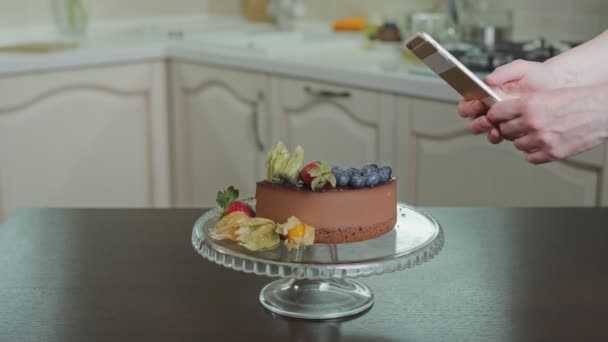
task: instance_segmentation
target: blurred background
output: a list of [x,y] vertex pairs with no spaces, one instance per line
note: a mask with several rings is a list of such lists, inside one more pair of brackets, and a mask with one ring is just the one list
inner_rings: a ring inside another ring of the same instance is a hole
[[305,160],[324,160],[343,167],[360,167],[371,162],[391,166],[399,180],[399,200],[417,205],[466,206],[602,206],[608,204],[607,155],[605,145],[558,163],[531,167],[508,142],[496,147],[467,133],[467,123],[455,114],[459,96],[402,47],[402,41],[419,30],[430,33],[480,77],[517,58],[542,61],[575,47],[608,28],[608,0],[442,0],[170,0],[29,0],[17,1],[0,0],[0,222],[20,207],[214,207],[216,191],[235,184],[244,196],[254,196],[255,182],[265,178],[265,153],[280,139],[292,149],[301,144],[305,149]]
[[[535,39],[542,36],[548,39],[578,41],[588,39],[605,29],[608,2],[600,0],[524,0],[502,1],[494,0],[480,1],[476,0],[458,1],[463,5],[467,2],[481,10],[485,8],[494,11],[512,11],[513,38],[517,40]],[[200,14],[238,15],[242,14],[242,0],[181,0],[167,1],[157,0],[101,1],[83,0],[92,22],[139,18],[175,16],[190,16]],[[307,18],[331,20],[346,16],[380,13],[394,20],[402,20],[410,13],[418,11],[428,11],[436,6],[436,1],[430,0],[301,0],[306,9],[303,18]],[[54,7],[61,0],[25,0],[17,2],[8,0],[0,0],[0,25],[6,27],[39,25],[52,23]]]

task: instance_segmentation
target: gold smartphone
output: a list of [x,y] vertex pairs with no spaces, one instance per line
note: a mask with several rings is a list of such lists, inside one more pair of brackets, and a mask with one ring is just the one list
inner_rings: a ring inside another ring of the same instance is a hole
[[435,73],[445,81],[462,96],[466,100],[478,100],[490,107],[495,103],[501,101],[500,97],[487,85],[430,36],[427,33],[419,32],[404,42],[405,46],[409,50],[423,62]]

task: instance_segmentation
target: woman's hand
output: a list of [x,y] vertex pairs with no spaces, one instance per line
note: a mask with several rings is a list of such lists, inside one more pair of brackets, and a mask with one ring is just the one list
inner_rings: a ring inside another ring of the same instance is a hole
[[526,158],[530,163],[537,164],[559,160],[590,149],[604,142],[608,137],[608,85],[587,87],[569,88],[540,92],[536,92],[516,98],[502,101],[492,106],[484,118],[492,125],[498,126],[502,137],[512,141],[517,149],[524,152]]

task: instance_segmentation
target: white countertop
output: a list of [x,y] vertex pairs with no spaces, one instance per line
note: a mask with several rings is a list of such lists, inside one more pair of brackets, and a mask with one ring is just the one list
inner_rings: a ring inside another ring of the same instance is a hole
[[[118,22],[92,25],[86,37],[77,40],[80,47],[47,54],[26,54],[0,53],[0,77],[22,74],[92,66],[169,59],[218,65],[272,74],[340,84],[378,91],[450,101],[456,101],[461,97],[422,64],[407,61],[400,53],[398,44],[380,44],[365,48],[362,33],[336,33],[331,31],[328,24],[313,23],[301,24],[295,32],[277,32],[271,25],[249,23],[238,17],[208,17],[170,18],[123,23]],[[75,41],[57,34],[51,26],[38,28],[5,30],[0,31],[0,46],[26,42],[55,41]]]

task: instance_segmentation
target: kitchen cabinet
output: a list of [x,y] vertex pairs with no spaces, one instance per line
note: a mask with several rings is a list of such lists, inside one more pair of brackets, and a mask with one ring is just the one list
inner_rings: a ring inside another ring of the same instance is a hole
[[243,197],[254,196],[256,182],[265,178],[265,157],[271,146],[280,138],[293,150],[298,144],[305,148],[305,161],[323,160],[346,167],[375,163],[392,165],[395,175],[399,177],[399,200],[421,206],[608,206],[608,169],[606,163],[608,152],[605,145],[563,161],[537,166],[528,164],[520,153],[507,142],[497,145],[488,144],[484,136],[469,135],[466,121],[457,116],[455,103],[384,93],[360,88],[179,61],[160,61],[19,75],[0,79],[0,222],[18,207],[158,207],[179,206],[214,207],[217,191],[232,185],[239,188]]
[[269,138],[269,117],[266,93],[268,86],[268,79],[265,75],[185,63],[170,62],[171,75],[173,166],[174,181],[173,185],[174,205],[182,206],[215,207],[217,191],[233,185],[240,190],[241,196],[255,196],[255,183],[265,177],[265,154],[273,143]]
[[468,131],[467,122],[458,116],[455,104],[401,96],[398,101],[399,114],[398,119],[399,130],[405,133],[399,136],[399,146],[407,150],[399,152],[398,172],[402,172],[402,178],[407,179],[407,185],[401,194],[410,202],[419,205],[482,206],[592,206],[601,205],[604,189],[603,181],[605,145],[565,161],[534,166],[526,162],[521,153],[508,142],[497,145],[490,145],[483,136],[472,136]]
[[0,78],[0,183],[0,220],[19,207],[165,207],[170,205],[169,191],[168,142],[165,83],[166,71],[163,63],[159,62],[53,72]]
[[395,149],[395,96],[348,87],[286,78],[272,78],[272,131],[292,149],[299,144],[305,149],[305,161],[322,160],[345,167],[355,167],[359,168],[368,163],[388,164],[393,165]]

